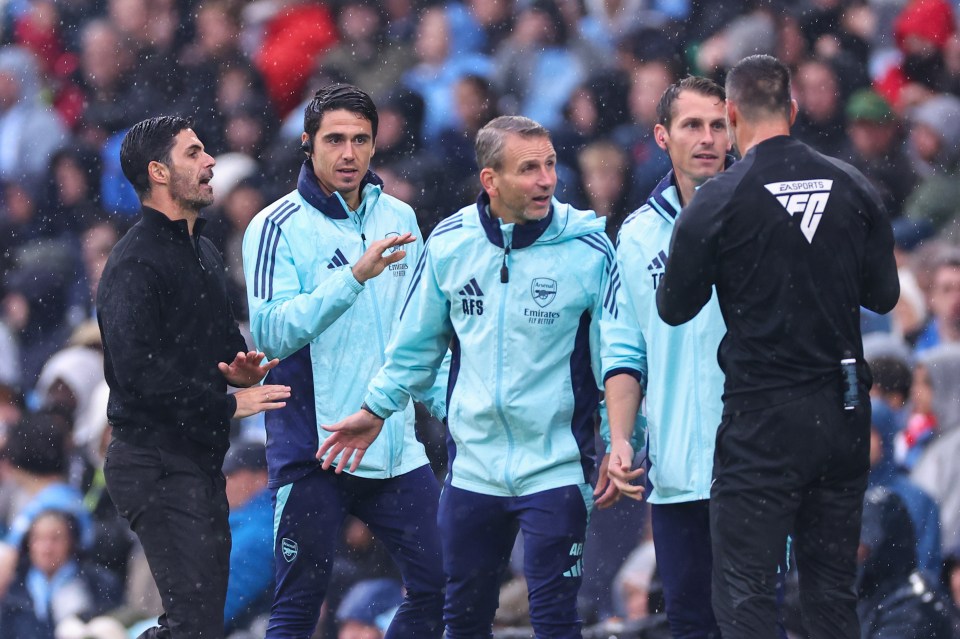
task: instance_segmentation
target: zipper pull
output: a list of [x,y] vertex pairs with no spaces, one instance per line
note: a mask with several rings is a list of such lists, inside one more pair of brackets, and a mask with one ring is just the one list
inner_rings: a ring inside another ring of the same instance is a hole
[[510,248],[508,245],[504,250],[503,260],[502,265],[500,271],[500,279],[501,283],[509,283],[509,271],[507,263],[507,257],[510,252]]

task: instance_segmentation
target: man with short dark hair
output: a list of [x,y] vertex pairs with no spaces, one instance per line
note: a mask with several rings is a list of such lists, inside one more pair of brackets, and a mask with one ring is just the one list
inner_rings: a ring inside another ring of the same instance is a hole
[[710,502],[714,608],[724,639],[775,637],[777,619],[775,589],[777,568],[790,534],[800,574],[800,598],[806,626],[812,637],[859,638],[854,582],[862,503],[869,467],[870,373],[864,362],[859,323],[861,305],[881,314],[891,310],[900,296],[891,227],[876,191],[855,168],[821,154],[788,136],[798,107],[791,97],[789,70],[772,56],[747,57],[729,72],[726,82],[728,128],[743,159],[701,187],[674,227],[667,268],[656,293],[658,312],[666,323],[677,326],[695,317],[715,291],[728,329],[719,349],[719,362],[725,373],[723,420],[718,431]]
[[[285,411],[266,415],[269,486],[273,493],[276,590],[266,637],[307,639],[314,632],[330,579],[339,531],[347,514],[364,521],[390,552],[404,579],[405,597],[386,635],[390,639],[440,637],[442,630],[443,575],[436,521],[439,488],[421,443],[414,436],[414,406],[405,404],[388,423],[389,436],[372,448],[364,464],[343,476],[323,469],[315,454],[326,434],[319,425],[340,420],[361,405],[364,387],[382,363],[387,342],[395,330],[404,296],[423,245],[412,207],[382,191],[383,181],[368,168],[375,149],[379,113],[369,95],[353,85],[330,85],[319,90],[305,109],[301,148],[306,155],[295,190],[265,208],[253,219],[244,236],[243,255],[253,339],[260,349],[282,360],[269,379],[295,388],[294,399]],[[418,395],[439,419],[445,416],[444,387]]]
[[667,263],[670,237],[675,223],[699,186],[723,170],[730,144],[725,121],[724,90],[710,79],[691,76],[671,85],[662,95],[653,132],[656,143],[669,154],[672,167],[642,207],[628,217],[621,228],[617,249],[618,272],[633,274],[623,279],[616,295],[616,314],[607,314],[601,322],[603,370],[611,437],[611,456],[608,474],[623,494],[641,500],[644,486],[629,483],[643,474],[643,469],[631,470],[635,452],[630,438],[644,439],[643,417],[640,429],[635,429],[644,397],[651,492],[650,496],[653,536],[671,633],[675,639],[702,639],[720,636],[710,603],[711,563],[709,517],[709,499],[716,431],[721,419],[723,375],[713,355],[727,330],[714,297],[692,322],[678,328],[667,325],[657,316],[655,294]]
[[[201,235],[205,222],[198,212],[214,200],[210,183],[214,161],[184,118],[165,116],[139,122],[126,133],[121,150],[121,163],[125,176],[134,185],[143,206],[142,217],[115,246],[106,264],[97,297],[97,315],[103,342],[105,377],[110,389],[107,413],[113,429],[104,469],[109,494],[140,540],[160,593],[165,613],[142,637],[201,639],[222,637],[230,542],[227,502],[221,466],[229,444],[229,420],[283,407],[290,388],[257,384],[277,362],[262,363],[263,353],[248,351],[230,309],[222,258],[210,240]],[[245,388],[231,395],[226,394],[227,384]]]
[[595,494],[589,484],[594,465],[594,420],[599,401],[599,320],[602,309],[612,310],[612,297],[603,295],[608,278],[616,283],[613,248],[605,234],[605,222],[590,211],[577,210],[552,198],[557,183],[556,155],[547,130],[528,117],[506,116],[493,119],[478,132],[475,146],[483,191],[477,201],[447,218],[436,227],[415,271],[385,363],[369,385],[360,410],[325,430],[333,431],[317,452],[325,467],[356,468],[380,441],[396,438],[384,422],[406,405],[409,395],[430,387],[449,347],[452,353],[447,394],[450,465],[438,512],[447,582],[444,620],[448,639],[472,639],[491,636],[502,574],[519,530],[523,532],[525,576],[529,591],[531,625],[537,638],[580,638],[576,601],[583,574],[582,554],[587,522],[596,494],[598,506],[615,500],[615,491],[605,491],[605,471]]

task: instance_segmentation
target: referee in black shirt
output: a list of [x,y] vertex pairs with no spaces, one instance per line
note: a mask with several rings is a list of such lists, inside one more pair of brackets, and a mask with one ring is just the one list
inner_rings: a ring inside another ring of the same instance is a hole
[[728,330],[717,355],[726,377],[723,416],[717,439],[710,511],[713,549],[713,605],[724,639],[776,637],[775,573],[789,534],[793,537],[800,578],[800,598],[806,626],[814,639],[825,637],[860,638],[854,585],[863,496],[869,467],[870,373],[863,360],[859,315],[861,305],[882,314],[892,310],[899,296],[891,227],[877,193],[854,167],[819,153],[788,135],[797,112],[787,67],[771,56],[750,56],[729,72],[726,83],[728,128],[743,159],[703,185],[674,226],[669,263],[656,296],[661,319],[674,326],[692,319],[709,299],[714,284]]

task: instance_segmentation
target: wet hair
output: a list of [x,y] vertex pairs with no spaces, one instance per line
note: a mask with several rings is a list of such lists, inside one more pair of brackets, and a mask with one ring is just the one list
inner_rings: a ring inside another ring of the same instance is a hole
[[345,110],[356,114],[369,121],[372,129],[372,138],[376,139],[379,119],[377,109],[369,94],[355,86],[347,84],[332,84],[319,89],[304,110],[304,119],[303,130],[308,134],[308,142],[312,144],[313,139],[320,127],[323,116],[326,112],[337,110]]
[[537,122],[527,117],[515,116],[502,116],[495,118],[481,128],[476,137],[475,148],[478,166],[482,169],[489,168],[501,170],[503,162],[503,154],[506,136],[511,133],[525,138],[540,137],[550,137],[549,131]]
[[770,55],[755,55],[744,58],[726,76],[726,94],[744,116],[751,120],[762,120],[774,116],[789,119],[791,111],[791,81],[789,69],[780,61]]
[[709,78],[697,76],[688,76],[670,85],[661,97],[657,107],[657,122],[669,130],[674,115],[673,108],[674,104],[682,92],[689,91],[708,97],[713,97],[722,102],[726,99],[725,89]]
[[176,136],[183,130],[192,128],[192,123],[186,118],[179,116],[158,116],[140,122],[131,127],[124,137],[121,145],[120,160],[123,173],[133,186],[140,198],[149,193],[151,188],[147,170],[150,162],[156,161],[169,166],[171,162],[171,151],[175,143]]

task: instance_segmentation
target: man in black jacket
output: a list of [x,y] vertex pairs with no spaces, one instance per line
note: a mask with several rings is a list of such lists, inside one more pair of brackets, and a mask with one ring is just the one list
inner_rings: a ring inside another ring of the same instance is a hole
[[750,56],[729,72],[726,83],[728,124],[743,159],[702,186],[674,227],[667,269],[656,294],[662,320],[674,326],[692,319],[709,299],[713,284],[728,329],[718,352],[725,379],[723,416],[717,437],[710,510],[713,553],[713,605],[724,639],[776,637],[776,571],[788,535],[792,535],[800,577],[802,611],[811,637],[859,638],[854,584],[862,505],[869,470],[870,372],[864,363],[858,314],[861,305],[879,313],[890,312],[899,296],[891,227],[877,193],[858,170],[821,154],[788,136],[798,107],[791,98],[789,70],[771,56]]
[[[108,415],[114,435],[106,456],[105,475],[110,496],[139,538],[161,595],[165,613],[142,637],[212,639],[223,637],[223,612],[229,565],[230,541],[225,483],[220,469],[229,443],[229,420],[283,407],[290,387],[256,385],[278,360],[262,364],[263,353],[247,351],[228,302],[222,258],[209,240],[200,235],[205,222],[198,212],[214,200],[210,183],[214,161],[184,118],[165,116],[140,122],[127,133],[121,147],[121,163],[125,176],[134,185],[143,206],[142,217],[116,245],[107,261],[97,295],[98,319],[103,340],[105,376],[110,388]],[[232,395],[226,394],[228,384],[244,388]]]

